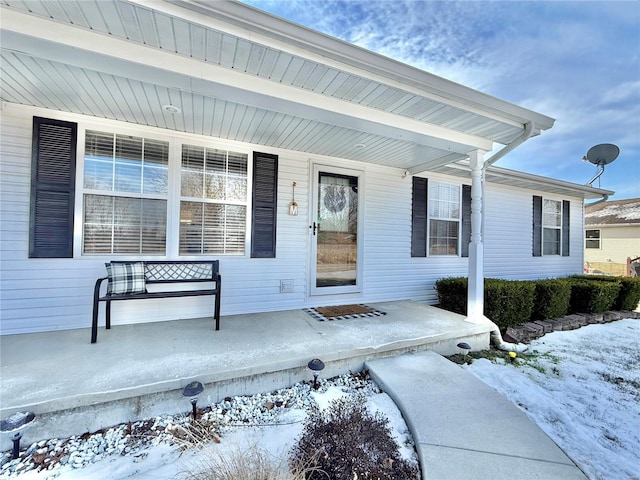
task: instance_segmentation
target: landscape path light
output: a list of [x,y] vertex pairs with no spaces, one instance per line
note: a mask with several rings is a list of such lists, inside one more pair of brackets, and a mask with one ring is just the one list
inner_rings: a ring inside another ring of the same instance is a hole
[[197,400],[197,396],[205,389],[202,383],[198,381],[193,381],[184,387],[183,392],[183,396],[190,397],[190,402],[192,406],[192,413],[194,422],[197,418],[197,406],[196,408]]
[[26,411],[16,412],[0,422],[0,433],[10,433],[13,444],[12,459],[16,459],[19,457],[20,445],[20,441],[26,429],[32,424],[35,419],[35,415],[33,412]]
[[319,372],[322,371],[325,367],[324,363],[319,359],[315,358],[308,363],[308,368],[313,372],[314,380],[313,386],[314,390],[318,390],[319,386],[317,381],[318,379]]
[[462,342],[461,342],[457,344],[457,347],[463,350],[463,354],[465,358],[471,349],[471,347],[468,343]]

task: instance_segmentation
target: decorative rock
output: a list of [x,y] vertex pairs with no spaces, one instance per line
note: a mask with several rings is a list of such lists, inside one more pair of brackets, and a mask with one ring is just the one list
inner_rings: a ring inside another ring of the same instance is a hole
[[543,334],[551,333],[553,330],[553,325],[549,322],[545,320],[539,320],[532,322],[538,325],[540,325],[543,329]]
[[607,323],[612,321],[619,320],[621,317],[619,313],[620,312],[616,312],[609,311],[605,312],[604,312],[603,316],[604,322],[608,322]]
[[[12,479],[29,470],[38,469],[54,470],[49,479],[57,476],[55,469],[61,466],[78,469],[107,456],[116,454],[131,455],[138,459],[143,457],[147,454],[140,450],[146,446],[163,442],[173,442],[176,436],[173,432],[180,430],[186,431],[191,423],[185,415],[167,415],[133,423],[123,424],[92,434],[88,433],[66,439],[50,439],[33,444],[21,458],[12,461],[7,453],[0,453],[0,469],[2,479]],[[217,428],[228,430],[244,425],[265,425],[277,423],[283,408],[294,408],[307,409],[315,406],[315,401],[311,396],[311,384],[302,382],[284,389],[252,396],[227,397],[222,401],[207,408],[202,418],[212,422]],[[333,386],[351,394],[366,394],[379,393],[380,389],[363,374],[343,376],[320,382],[320,390]],[[39,456],[39,463],[32,455]]]
[[523,342],[524,336],[524,329],[520,327],[508,327],[504,335],[503,334],[503,338],[506,342],[515,343],[519,343]]
[[544,335],[544,327],[533,322],[532,322],[524,324],[525,333],[527,333],[531,339],[538,338]]
[[595,314],[582,315],[585,317],[586,323],[587,324],[594,324],[603,323],[603,316],[600,312],[600,314],[594,313]]

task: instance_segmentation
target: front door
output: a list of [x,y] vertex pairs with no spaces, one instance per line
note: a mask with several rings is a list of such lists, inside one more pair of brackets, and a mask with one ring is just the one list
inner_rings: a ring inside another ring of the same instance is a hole
[[312,212],[310,228],[312,235],[312,252],[311,295],[361,292],[361,249],[360,228],[361,182],[362,172],[319,165],[314,165]]

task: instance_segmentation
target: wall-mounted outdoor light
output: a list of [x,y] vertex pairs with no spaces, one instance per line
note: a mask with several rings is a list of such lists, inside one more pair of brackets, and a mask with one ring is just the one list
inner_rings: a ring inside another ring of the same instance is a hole
[[20,441],[26,429],[32,424],[35,419],[35,414],[32,412],[25,411],[23,412],[16,412],[0,422],[0,433],[10,433],[13,444],[12,459],[16,459],[19,457],[20,445]]
[[183,396],[190,397],[190,402],[192,406],[192,414],[194,422],[197,418],[197,406],[196,408],[197,401],[197,397],[204,389],[203,384],[198,381],[193,381],[184,387],[183,392]]
[[319,372],[323,370],[325,366],[321,360],[316,358],[312,360],[308,363],[308,367],[313,373],[314,380],[313,387],[316,391],[319,387],[318,382],[318,378]]

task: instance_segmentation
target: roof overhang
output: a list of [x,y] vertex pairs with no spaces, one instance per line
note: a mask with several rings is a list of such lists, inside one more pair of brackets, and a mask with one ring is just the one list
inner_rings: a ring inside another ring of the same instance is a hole
[[[492,165],[485,170],[485,180],[488,182],[537,191],[544,192],[552,195],[578,197],[585,199],[599,199],[608,197],[614,195],[614,191],[606,190],[597,188],[587,185],[583,185],[499,167]],[[460,161],[434,169],[436,172],[465,178],[469,178],[471,170],[468,161]]]
[[[245,142],[256,145],[373,163],[418,172],[444,167],[476,150],[491,151],[495,145],[507,145],[520,137],[527,124],[534,125],[533,136],[554,125],[551,118],[476,91],[260,11],[240,3],[228,1],[77,1],[35,1],[2,7],[1,41],[2,53],[2,101],[16,103]],[[181,109],[180,115],[171,115],[161,108],[168,103]]]

